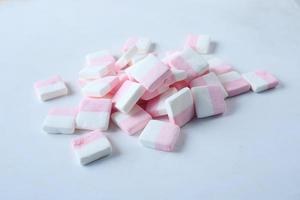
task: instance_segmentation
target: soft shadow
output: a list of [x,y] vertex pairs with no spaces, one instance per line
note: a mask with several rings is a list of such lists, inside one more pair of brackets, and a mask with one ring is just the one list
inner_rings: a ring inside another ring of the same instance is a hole
[[216,53],[218,44],[217,43],[216,41],[211,41],[209,49],[209,54],[213,54]]

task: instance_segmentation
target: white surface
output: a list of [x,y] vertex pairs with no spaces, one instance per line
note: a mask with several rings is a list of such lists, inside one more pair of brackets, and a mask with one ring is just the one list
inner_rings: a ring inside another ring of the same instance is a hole
[[[230,0],[184,1],[177,4],[170,0],[142,2],[136,0],[122,1],[85,1],[81,0],[73,1],[33,1],[1,0],[0,5],[0,65],[1,69],[0,90],[1,94],[0,113],[1,132],[0,147],[1,156],[0,173],[0,199],[41,199],[45,200],[62,199],[99,199],[103,200],[120,199],[173,199],[244,199],[298,200],[300,196],[300,111],[299,107],[300,71],[300,8],[293,0]],[[53,106],[76,105],[80,100],[80,92],[76,85],[77,73],[83,66],[85,53],[108,48],[116,52],[128,37],[135,35],[147,36],[157,43],[159,51],[176,49],[182,46],[187,33],[208,34],[217,42],[215,54],[226,59],[242,72],[247,72],[259,68],[263,68],[273,73],[283,82],[277,89],[260,94],[248,93],[227,100],[228,110],[222,117],[194,120],[183,128],[179,147],[176,153],[168,153],[142,148],[137,139],[120,133],[113,125],[110,129],[109,138],[114,148],[113,155],[84,168],[77,164],[70,146],[72,135],[52,135],[42,132],[41,126],[48,109]],[[34,95],[33,82],[57,73],[61,74],[63,78],[71,82],[72,95],[42,103]]]

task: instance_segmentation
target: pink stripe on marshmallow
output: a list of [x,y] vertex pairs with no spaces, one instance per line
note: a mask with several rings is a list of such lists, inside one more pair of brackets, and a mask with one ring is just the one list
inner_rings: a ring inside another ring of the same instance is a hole
[[178,57],[173,58],[171,62],[171,66],[175,66],[177,67],[173,67],[177,69],[186,71],[188,79],[187,77],[188,82],[189,81],[193,79],[199,75],[198,73],[194,71],[194,70],[190,64],[186,62],[184,58],[180,56],[176,56]]
[[264,80],[268,83],[268,89],[269,89],[273,88],[277,86],[279,82],[273,75],[267,72],[262,70],[259,70],[255,72],[255,74]]
[[168,151],[172,151],[174,148],[180,133],[180,128],[176,125],[168,123],[167,123],[162,126],[159,134],[157,138],[156,139],[156,144],[155,148],[159,150]]
[[223,83],[222,83],[224,86],[229,96],[235,96],[248,91],[250,90],[250,86],[249,83],[242,78],[240,78],[236,80]]
[[87,133],[80,137],[73,140],[72,145],[73,143],[73,148],[77,149],[82,148],[82,147],[95,141],[102,137],[104,137],[103,133],[98,130],[97,130]]
[[42,80],[35,82],[34,86],[35,88],[39,88],[54,84],[59,82],[63,82],[60,76],[58,75],[54,75],[56,76],[53,76],[50,78],[46,80]]
[[185,109],[172,118],[168,119],[171,120],[169,121],[181,127],[182,126],[191,120],[194,116],[194,105],[191,105]]
[[82,101],[81,102],[79,106],[79,111],[92,112],[109,112],[111,111],[112,103],[111,99],[97,99],[87,98]]
[[185,46],[192,47],[190,48],[196,49],[197,42],[198,40],[198,36],[194,35],[190,35],[192,34],[188,35],[186,41]]
[[207,88],[209,93],[212,104],[213,105],[214,115],[218,114],[223,113],[225,112],[226,104],[225,106],[224,96],[223,92],[219,86],[208,86]]

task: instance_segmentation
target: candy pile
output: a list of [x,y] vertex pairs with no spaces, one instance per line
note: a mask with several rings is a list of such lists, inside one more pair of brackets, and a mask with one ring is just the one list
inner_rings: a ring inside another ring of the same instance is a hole
[[[241,74],[233,69],[231,65],[216,57],[204,55],[210,53],[211,39],[206,35],[189,35],[181,51],[167,52],[165,59],[160,60],[152,51],[153,43],[147,38],[129,38],[122,48],[122,56],[116,60],[112,54],[105,50],[86,55],[86,65],[79,73],[79,83],[84,97],[77,108],[54,108],[50,110],[43,124],[43,130],[50,133],[73,134],[76,129],[88,130],[92,131],[78,137],[72,141],[73,148],[81,164],[85,165],[93,161],[108,155],[112,153],[112,147],[104,132],[109,128],[110,118],[125,134],[132,135],[141,132],[139,140],[143,146],[163,151],[173,151],[180,136],[180,128],[190,121],[193,117],[202,118],[222,114],[226,109],[225,99],[234,96],[247,92],[251,89],[255,92],[261,92],[277,86],[278,80],[268,72],[262,70]],[[43,101],[67,95],[68,89],[63,80],[58,75],[35,83],[36,95]],[[169,122],[158,120],[160,116],[168,116]]]

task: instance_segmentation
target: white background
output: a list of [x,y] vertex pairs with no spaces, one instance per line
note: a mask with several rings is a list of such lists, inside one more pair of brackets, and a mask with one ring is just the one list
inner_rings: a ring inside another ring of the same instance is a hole
[[[0,92],[1,96],[0,105],[0,199],[41,199],[45,200],[62,199],[127,199],[131,200],[176,199],[244,199],[269,199],[300,200],[300,195],[300,77],[300,7],[292,0],[187,0],[179,2],[172,0],[159,1],[117,0],[98,1],[78,0],[54,0],[50,1],[36,0],[0,0]],[[172,153],[161,152],[141,147],[136,137],[130,137],[122,133],[112,125],[108,134],[114,148],[113,155],[89,166],[83,167],[77,164],[69,144],[74,135],[50,135],[41,131],[41,124],[49,108],[55,106],[75,106],[80,101],[81,95],[76,83],[78,70],[82,68],[85,54],[97,50],[110,49],[118,55],[122,44],[130,36],[147,36],[157,43],[158,52],[180,48],[187,33],[206,33],[211,35],[216,43],[215,54],[227,60],[243,73],[260,68],[273,72],[282,82],[277,89],[260,94],[248,93],[227,100],[228,111],[222,117],[194,120],[182,129],[182,135],[176,152]],[[73,94],[68,96],[44,103],[39,102],[34,94],[33,82],[55,74],[60,74],[69,84]]]

